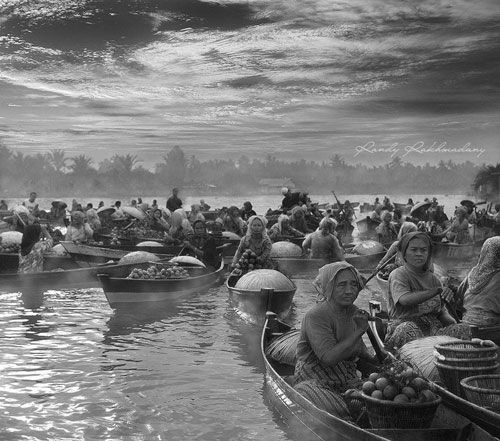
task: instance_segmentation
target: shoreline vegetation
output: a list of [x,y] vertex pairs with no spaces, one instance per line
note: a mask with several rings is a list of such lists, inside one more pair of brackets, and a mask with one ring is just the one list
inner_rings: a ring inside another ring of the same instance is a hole
[[181,187],[185,193],[224,195],[230,196],[241,195],[273,194],[283,186],[288,186],[312,193],[322,194],[331,190],[353,194],[378,194],[394,190],[403,193],[433,193],[438,188],[441,193],[456,194],[472,194],[477,176],[492,166],[478,165],[468,161],[461,163],[439,161],[436,165],[426,164],[422,166],[403,161],[398,156],[382,166],[370,166],[359,163],[349,165],[341,155],[332,155],[328,161],[319,162],[302,160],[289,162],[269,154],[260,159],[251,159],[242,154],[237,160],[216,158],[202,162],[193,155],[187,156],[179,146],[172,147],[152,171],[143,167],[139,155],[117,154],[98,163],[84,154],[68,158],[63,149],[53,149],[44,154],[26,155],[19,151],[13,152],[0,142],[0,196],[6,197],[32,190],[57,197],[98,196],[105,194],[123,197],[133,194],[161,194],[172,187]]

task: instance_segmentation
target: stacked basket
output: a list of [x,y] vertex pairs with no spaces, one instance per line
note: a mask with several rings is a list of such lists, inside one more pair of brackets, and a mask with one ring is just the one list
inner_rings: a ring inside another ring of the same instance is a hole
[[453,393],[465,398],[465,394],[463,390],[460,382],[465,378],[474,376],[494,373],[500,365],[497,362],[497,345],[490,341],[476,340],[472,341],[458,340],[435,345],[435,363],[438,369],[440,377],[447,388]]
[[491,375],[481,375],[469,377],[461,380],[461,385],[467,399],[471,402],[480,406],[498,413],[500,413],[500,374],[493,374]]

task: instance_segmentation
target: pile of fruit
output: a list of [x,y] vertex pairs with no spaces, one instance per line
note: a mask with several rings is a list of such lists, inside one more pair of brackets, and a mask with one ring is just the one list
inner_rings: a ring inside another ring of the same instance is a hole
[[249,249],[244,251],[235,267],[234,273],[240,275],[244,274],[255,269],[262,269],[263,267],[259,259],[255,253]]
[[126,278],[133,279],[184,279],[189,277],[189,273],[186,269],[176,265],[165,267],[162,265],[152,265],[147,268],[148,269],[134,268],[131,272]]
[[388,280],[390,273],[395,269],[399,267],[399,265],[392,263],[394,264],[389,264],[380,270],[378,274],[379,276],[380,277],[385,280]]
[[113,245],[120,245],[121,243],[121,241],[119,239],[119,232],[117,227],[113,228],[110,234],[111,234],[111,239],[110,244]]
[[376,399],[401,403],[419,403],[436,401],[437,397],[429,388],[428,382],[419,376],[410,368],[399,362],[393,364],[380,372],[376,372],[371,374],[366,382],[362,386],[362,390],[364,394]]
[[19,252],[20,248],[20,244],[10,243],[2,243],[0,240],[0,253],[15,253]]

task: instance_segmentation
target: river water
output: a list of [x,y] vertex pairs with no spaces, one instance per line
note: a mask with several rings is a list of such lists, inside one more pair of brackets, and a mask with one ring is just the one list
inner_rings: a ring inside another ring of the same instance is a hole
[[[59,440],[63,439],[92,440],[300,440],[268,405],[264,387],[264,373],[259,344],[260,327],[244,320],[231,306],[225,286],[219,285],[189,296],[175,303],[127,310],[111,310],[101,289],[47,291],[34,303],[20,293],[0,291],[0,440]],[[294,281],[298,287],[289,321],[298,325],[305,311],[315,303],[316,294],[311,284],[316,272],[297,274]],[[357,300],[362,307],[370,298],[381,300],[381,294],[373,279]],[[263,208],[273,202],[269,196],[255,199],[257,208]],[[238,202],[226,199],[225,205]],[[452,204],[462,196],[453,196]],[[218,202],[207,197],[208,204]]]

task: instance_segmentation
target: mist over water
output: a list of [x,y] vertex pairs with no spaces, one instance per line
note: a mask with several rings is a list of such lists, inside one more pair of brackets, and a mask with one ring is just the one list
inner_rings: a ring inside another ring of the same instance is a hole
[[[495,0],[479,2],[430,0],[414,2],[408,1],[356,0],[352,2],[312,1],[243,1],[211,3],[200,1],[64,1],[60,0],[26,1],[11,0],[0,3],[0,136],[6,147],[31,152],[63,147],[70,155],[83,151],[99,160],[118,152],[138,154],[147,166],[159,161],[164,150],[178,143],[184,150],[204,160],[211,156],[276,154],[294,159],[306,156],[314,160],[327,159],[334,151],[345,155],[347,160],[385,163],[391,159],[386,155],[352,158],[355,146],[372,140],[379,144],[443,141],[458,147],[468,142],[488,150],[480,159],[470,154],[455,154],[453,160],[487,162],[498,158],[495,140],[498,133],[499,51],[500,4]],[[416,162],[450,160],[450,154],[406,158]]]

